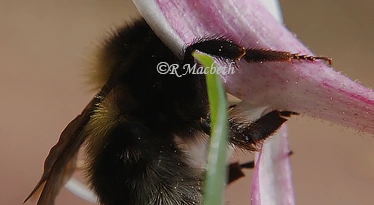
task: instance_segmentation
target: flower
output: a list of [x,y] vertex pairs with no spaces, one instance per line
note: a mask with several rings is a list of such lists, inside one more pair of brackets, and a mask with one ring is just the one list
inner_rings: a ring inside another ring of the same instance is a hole
[[[238,70],[234,74],[221,76],[224,82],[227,91],[250,105],[263,106],[268,106],[274,109],[289,110],[331,121],[366,132],[374,133],[374,95],[372,90],[361,85],[336,71],[322,61],[309,61],[293,60],[289,62],[275,62],[251,63],[240,61]],[[266,8],[257,0],[223,0],[207,1],[189,0],[185,1],[155,0],[133,0],[143,16],[161,39],[178,55],[182,55],[183,47],[193,42],[198,38],[221,35],[230,38],[243,47],[277,50],[308,55],[313,55],[300,41],[270,14]],[[286,141],[286,128],[282,127],[274,138],[265,143],[264,151],[259,156],[253,182],[252,204],[294,204],[290,167],[287,156],[288,148]]]
[[[372,90],[363,86],[334,70],[323,62],[315,61],[316,62],[292,60],[292,62],[250,63],[240,61],[239,70],[232,75],[222,77],[225,83],[227,91],[244,101],[260,105],[269,105],[276,109],[290,110],[331,121],[367,132],[374,133],[374,121],[371,117],[374,113],[374,95]],[[198,38],[220,35],[229,37],[242,46],[249,48],[259,48],[286,51],[309,55],[313,54],[301,42],[269,13],[258,0],[232,0],[200,1],[196,0],[182,1],[150,0],[134,0],[135,3],[143,16],[161,39],[177,53],[181,54],[183,47]]]

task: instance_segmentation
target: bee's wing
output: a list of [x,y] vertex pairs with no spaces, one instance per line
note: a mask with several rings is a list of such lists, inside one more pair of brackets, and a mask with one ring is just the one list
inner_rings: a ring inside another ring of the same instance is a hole
[[84,129],[89,120],[92,113],[95,109],[97,103],[99,103],[99,98],[94,98],[86,107],[83,112],[72,121],[68,125],[61,134],[58,142],[50,151],[44,163],[44,172],[40,180],[29,196],[26,198],[25,202],[31,198],[38,198],[38,194],[41,192],[37,205],[49,205],[54,204],[55,199],[60,189],[68,180],[74,172],[76,165],[77,156],[79,149],[86,139],[87,137],[87,133],[85,133]]
[[53,205],[56,197],[60,189],[71,176],[75,169],[78,151],[86,139],[88,135],[85,131],[85,127],[89,121],[92,114],[94,113],[98,106],[106,97],[117,84],[119,79],[124,76],[129,69],[131,64],[135,61],[131,60],[138,55],[138,52],[132,52],[125,61],[124,61],[111,73],[110,77],[100,91],[91,101],[86,107],[81,114],[71,121],[61,134],[58,142],[51,150],[44,163],[44,172],[39,182],[24,202],[28,201],[32,197],[38,198],[38,193],[41,193],[37,205]]

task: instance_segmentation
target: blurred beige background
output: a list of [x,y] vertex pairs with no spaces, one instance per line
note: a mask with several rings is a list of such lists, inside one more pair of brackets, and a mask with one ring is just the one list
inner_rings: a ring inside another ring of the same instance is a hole
[[[65,127],[84,107],[93,95],[85,84],[84,67],[87,67],[93,46],[99,42],[109,30],[138,15],[130,0],[103,1],[97,0],[54,1],[40,0],[34,1],[0,0],[0,92],[1,96],[0,107],[0,205],[20,205],[42,175],[43,162],[49,150],[56,142],[60,133]],[[338,204],[342,205],[361,204],[374,204],[374,140],[373,136],[308,117],[293,118],[289,124],[291,146],[295,154],[292,158],[296,195],[298,204]],[[281,0],[286,25],[307,45],[317,54],[334,57],[334,67],[354,79],[358,79],[367,86],[373,86],[374,64],[373,55],[374,39],[374,1],[359,0],[355,1],[323,0],[305,1],[291,1]],[[248,178],[230,186],[228,201],[232,204],[249,204],[250,172]],[[64,189],[57,199],[57,204],[83,205],[88,204]]]

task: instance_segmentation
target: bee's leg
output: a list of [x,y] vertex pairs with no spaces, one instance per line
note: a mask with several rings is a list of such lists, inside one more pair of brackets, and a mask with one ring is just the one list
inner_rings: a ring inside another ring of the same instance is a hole
[[321,60],[325,62],[330,65],[332,64],[332,59],[330,58],[318,56],[311,56],[295,54],[289,52],[283,51],[277,51],[265,49],[244,48],[238,45],[231,40],[219,38],[211,39],[203,39],[195,43],[188,46],[185,52],[184,63],[190,63],[194,62],[192,55],[191,55],[194,50],[197,50],[213,56],[234,61],[239,60],[242,58],[248,62],[255,62],[278,61],[287,61],[289,62],[294,59],[297,60],[306,60],[310,61]]
[[241,165],[237,162],[233,162],[235,163],[230,163],[230,165],[228,167],[228,181],[227,183],[228,185],[237,180],[245,176],[245,174],[243,173]]
[[[230,117],[229,122],[229,142],[238,147],[250,151],[257,151],[258,144],[262,142],[273,134],[280,128],[283,123],[287,121],[287,117],[289,117],[292,115],[297,115],[298,113],[287,111],[281,111],[275,110],[270,112],[253,122],[248,122],[240,118],[234,117]],[[202,129],[206,134],[210,135],[210,118],[200,119],[200,124]]]
[[250,161],[246,163],[241,164],[240,167],[241,168],[253,169],[255,165],[254,161],[252,161],[254,160]]
[[[226,184],[230,184],[235,181],[245,176],[245,175],[242,170],[243,169],[253,169],[255,165],[254,161],[249,161],[249,162],[241,164],[240,164],[237,162],[231,163],[228,168],[228,173],[229,171],[228,178],[228,183]],[[291,150],[288,154],[289,156],[293,154],[293,153]]]
[[[263,116],[257,120],[251,123],[245,122],[239,118],[234,117],[230,117],[229,122],[229,142],[240,148],[251,151],[257,151],[258,144],[262,142],[273,134],[277,130],[280,128],[283,123],[287,121],[287,117],[289,117],[292,115],[297,115],[298,113],[287,111],[281,111],[275,110]],[[253,168],[255,162],[251,161],[243,164],[235,163],[230,164],[228,168],[229,172],[228,183],[229,184],[245,176],[242,170],[244,168]],[[210,120],[209,118],[205,118],[200,120],[200,125],[202,129],[206,134],[210,135],[211,131]],[[289,153],[291,156],[292,152]]]
[[[287,111],[282,111],[274,110],[263,116],[257,120],[251,123],[246,122],[239,120],[240,118],[231,117],[229,120],[229,142],[240,148],[251,151],[257,151],[258,144],[262,142],[269,137],[280,128],[283,123],[287,121],[287,117],[289,117],[292,115],[297,115],[298,113]],[[243,168],[253,168],[255,162],[251,161],[243,164],[235,163],[229,164],[229,175],[228,184],[229,184],[244,176],[244,174],[242,171]],[[201,119],[200,124],[202,129],[206,134],[210,135],[210,118]],[[292,151],[288,154],[291,155]]]
[[233,118],[229,119],[230,125],[230,143],[234,144],[240,148],[251,151],[257,151],[259,144],[272,135],[281,127],[283,123],[287,121],[287,117],[290,117],[291,115],[295,115],[298,113],[287,111],[281,111],[275,110],[270,112],[253,122],[246,122],[239,118]]

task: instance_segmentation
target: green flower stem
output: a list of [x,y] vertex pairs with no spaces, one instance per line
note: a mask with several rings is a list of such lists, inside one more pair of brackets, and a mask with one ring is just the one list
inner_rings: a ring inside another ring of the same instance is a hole
[[227,110],[226,93],[219,74],[213,73],[215,69],[209,70],[215,65],[212,58],[200,52],[194,52],[193,55],[205,68],[208,72],[206,76],[211,118],[211,128],[212,126],[211,135],[210,148],[208,158],[208,162],[204,190],[204,205],[219,205],[224,203],[224,195],[225,185],[227,181],[227,154],[228,132],[228,123]]

